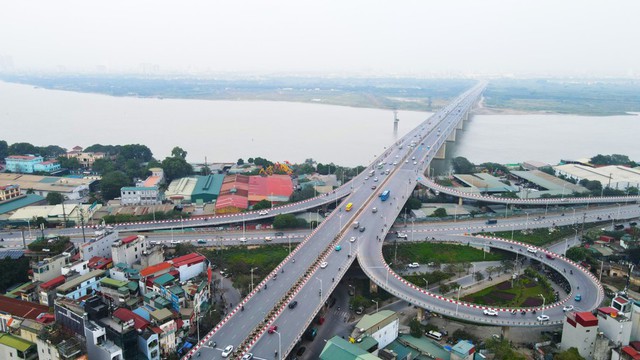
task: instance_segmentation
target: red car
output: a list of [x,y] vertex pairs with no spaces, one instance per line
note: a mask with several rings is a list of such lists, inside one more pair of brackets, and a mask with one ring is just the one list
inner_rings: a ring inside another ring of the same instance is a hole
[[268,332],[270,334],[272,334],[278,330],[278,326],[277,325],[273,325],[269,327]]

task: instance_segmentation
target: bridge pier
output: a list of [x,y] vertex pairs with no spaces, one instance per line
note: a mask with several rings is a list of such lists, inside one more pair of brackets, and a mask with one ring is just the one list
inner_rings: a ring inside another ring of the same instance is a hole
[[461,197],[459,197],[458,201],[458,205],[461,206],[463,205],[463,198]]
[[370,282],[370,293],[378,293],[378,288],[377,284],[375,284],[371,279]]
[[438,150],[434,158],[437,159],[444,160],[445,158],[446,146],[446,142],[442,144],[442,145]]
[[418,307],[417,312],[416,319],[420,322],[422,322],[424,318],[424,309],[420,307]]
[[502,325],[501,330],[502,339],[507,339],[509,335],[510,330],[510,326],[503,326]]
[[457,131],[458,130],[462,130],[463,128],[464,120],[460,120],[456,126]]
[[447,139],[446,141],[448,141],[455,142],[456,138],[456,130],[454,129],[450,134]]

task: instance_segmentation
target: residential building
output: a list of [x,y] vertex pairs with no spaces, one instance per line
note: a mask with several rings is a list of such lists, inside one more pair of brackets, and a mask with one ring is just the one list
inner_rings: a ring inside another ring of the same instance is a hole
[[85,324],[85,333],[88,357],[92,360],[124,360],[123,352],[121,348],[111,341],[107,339],[105,327],[100,326],[93,321],[87,321]]
[[38,359],[37,347],[35,343],[26,340],[10,334],[0,333],[0,359],[16,359],[33,360]]
[[8,185],[0,186],[0,201],[6,201],[17,197],[21,195],[20,189],[20,185],[10,185],[12,184]]
[[78,336],[85,337],[85,324],[88,320],[88,313],[80,303],[72,299],[62,298],[57,298],[54,303],[54,314],[56,323],[61,325],[62,327]]
[[563,326],[562,339],[560,347],[563,351],[573,347],[577,348],[578,351],[581,356],[588,360],[594,359],[594,352],[598,330],[598,318],[590,312],[569,312],[566,317]]
[[387,310],[383,310],[371,315],[364,315],[362,319],[356,324],[352,337],[357,338],[369,336],[378,342],[378,348],[384,348],[398,337],[399,319],[398,315],[393,311]]
[[598,328],[606,337],[616,344],[627,345],[629,344],[632,327],[631,319],[618,310],[612,307],[603,307],[597,309]]
[[175,269],[179,271],[179,281],[184,282],[197,276],[202,273],[204,273],[208,264],[206,258],[202,255],[196,253],[192,253],[167,261],[172,264]]
[[23,173],[30,174],[36,172],[54,172],[60,169],[60,164],[56,160],[44,161],[43,157],[38,155],[11,155],[5,158],[6,169],[14,173]]
[[106,270],[93,270],[88,273],[69,280],[56,288],[57,296],[73,299],[77,299],[93,293],[98,289],[100,280],[105,276]]
[[[154,278],[166,273],[172,270],[172,264],[168,262],[160,262],[162,263],[155,264],[141,270],[140,271],[140,277],[139,284],[141,293],[145,294],[147,290],[152,291],[153,289],[152,282]],[[149,280],[149,284],[147,284],[147,280]]]
[[58,255],[48,258],[43,259],[43,260],[36,263],[32,263],[31,267],[33,271],[33,281],[47,282],[61,275],[64,267],[69,263],[71,257],[70,253],[65,252]]
[[88,260],[78,260],[70,264],[65,265],[62,269],[62,275],[67,276],[72,274],[76,274],[83,275],[89,272],[90,270],[88,266]]
[[148,243],[145,237],[140,235],[136,236],[135,235],[123,238],[116,241],[111,245],[111,255],[112,259],[115,264],[126,264],[130,266],[141,261],[142,255],[146,250]]
[[54,278],[46,282],[39,285],[39,300],[40,304],[48,306],[53,306],[55,298],[57,293],[56,288],[61,285],[66,281],[66,277],[63,275]]
[[151,323],[162,331],[159,335],[159,342],[162,355],[164,356],[174,351],[177,345],[177,339],[176,334],[178,330],[178,324],[173,318],[173,313],[167,309],[158,309],[150,313]]
[[127,288],[128,281],[121,281],[105,277],[100,280],[100,291],[101,295],[107,304],[112,305],[116,307],[125,306],[131,299],[131,292],[128,286]]
[[162,245],[158,244],[148,244],[146,250],[142,254],[141,258],[140,263],[141,268],[145,268],[158,263],[164,261],[164,250]]
[[160,351],[158,334],[150,330],[151,323],[139,315],[125,308],[119,308],[113,312],[113,317],[118,319],[122,323],[132,324],[133,328],[135,328],[137,336],[137,347],[138,353],[142,355],[145,359],[154,360],[160,360]]
[[99,234],[88,242],[84,243],[79,246],[79,250],[82,259],[89,260],[95,257],[111,258],[112,254],[112,244],[119,240],[118,233],[117,231],[111,231],[109,230]]
[[20,322],[25,319],[35,320],[42,314],[48,314],[49,308],[45,306],[31,302],[18,299],[14,299],[0,294],[0,331],[7,332],[12,327],[18,327]]
[[66,158],[77,158],[79,163],[86,168],[91,168],[96,160],[105,158],[106,154],[102,152],[84,152],[82,147],[76,146],[70,151],[66,153]]

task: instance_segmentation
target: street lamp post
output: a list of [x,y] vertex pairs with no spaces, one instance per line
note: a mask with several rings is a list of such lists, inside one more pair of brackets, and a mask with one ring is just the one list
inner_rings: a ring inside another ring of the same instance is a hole
[[258,269],[257,266],[256,268],[252,268],[250,269],[251,275],[251,290],[255,289],[254,288],[254,280],[253,273],[254,275],[254,270]]
[[545,300],[546,300],[544,296],[541,294],[537,294],[543,298],[542,313],[543,316],[544,314],[545,304]]
[[32,239],[32,235],[30,225],[30,221],[31,220],[27,219],[28,225],[29,238]]
[[282,359],[281,346],[281,336],[280,332],[276,331],[274,331],[278,336],[278,357],[280,360]]
[[322,297],[322,279],[321,279],[317,277],[316,276],[316,281],[317,279],[320,283],[320,285],[319,296]]
[[459,286],[457,299],[456,306],[456,313],[455,311],[456,316],[457,316],[459,305],[459,300],[460,296],[461,286]]
[[421,278],[426,282],[425,290],[428,291],[428,280],[425,279],[425,278]]

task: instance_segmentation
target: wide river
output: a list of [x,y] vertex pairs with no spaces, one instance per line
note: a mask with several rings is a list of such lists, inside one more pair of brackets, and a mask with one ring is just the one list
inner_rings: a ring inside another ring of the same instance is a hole
[[[304,103],[257,101],[224,101],[122,97],[42,89],[27,85],[0,82],[0,139],[9,143],[28,142],[38,145],[58,145],[68,148],[78,145],[85,147],[95,143],[108,144],[140,143],[150,147],[156,158],[165,158],[176,145],[188,150],[188,161],[196,162],[227,162],[259,156],[275,161],[302,162],[309,157],[319,162],[351,166],[368,163],[388,145],[427,118],[431,113],[402,111],[398,113],[400,119],[398,135],[393,133],[393,111]],[[475,115],[458,134],[458,142],[448,145],[448,156],[464,156],[475,163],[490,161],[504,163],[538,160],[555,164],[561,159],[572,159],[615,153],[628,154],[632,159],[640,160],[640,147],[637,143],[640,132],[640,116],[591,117],[568,115]]]

